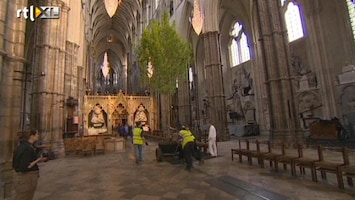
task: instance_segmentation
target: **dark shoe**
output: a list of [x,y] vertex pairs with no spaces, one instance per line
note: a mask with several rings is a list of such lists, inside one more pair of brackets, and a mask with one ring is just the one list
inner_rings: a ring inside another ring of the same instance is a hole
[[199,165],[203,165],[204,164],[204,160],[202,159],[200,160],[199,161]]

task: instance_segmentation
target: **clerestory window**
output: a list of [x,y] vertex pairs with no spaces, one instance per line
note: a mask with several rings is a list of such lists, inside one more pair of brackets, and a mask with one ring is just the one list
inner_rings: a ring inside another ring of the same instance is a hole
[[349,15],[352,31],[354,40],[355,42],[355,0],[346,0],[349,13]]
[[288,38],[289,42],[291,42],[301,38],[304,37],[304,33],[303,24],[301,16],[300,9],[299,5],[295,2],[291,0],[281,0],[281,5],[283,8],[285,21],[288,34]]
[[230,50],[231,66],[233,67],[238,65],[249,60],[250,60],[250,48],[249,48],[247,35],[245,33],[244,28],[241,23],[237,22],[236,22],[232,28],[231,33],[230,31],[231,39]]

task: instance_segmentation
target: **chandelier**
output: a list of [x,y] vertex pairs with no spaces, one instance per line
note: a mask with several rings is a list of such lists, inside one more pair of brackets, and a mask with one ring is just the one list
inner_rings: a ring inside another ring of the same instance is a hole
[[154,69],[152,64],[151,61],[149,61],[147,67],[147,76],[150,78],[148,79],[152,78],[153,74],[154,70],[153,72]]
[[101,66],[101,70],[104,77],[107,78],[108,75],[110,70],[108,59],[107,52],[105,52],[104,57],[103,64]]
[[118,7],[122,0],[104,0],[105,8],[110,18],[112,18],[116,11]]
[[201,12],[199,0],[195,0],[194,3],[193,14],[191,22],[193,28],[197,35],[199,35],[202,31],[203,24],[204,18],[203,13]]

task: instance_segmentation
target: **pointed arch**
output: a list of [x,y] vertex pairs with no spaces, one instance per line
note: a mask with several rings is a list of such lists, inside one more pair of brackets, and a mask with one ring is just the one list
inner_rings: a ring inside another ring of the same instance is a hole
[[304,37],[305,33],[304,26],[300,9],[300,4],[297,2],[293,0],[281,0],[281,6],[283,7],[284,17],[288,34],[288,38],[289,42],[291,42]]
[[230,47],[229,45],[230,53],[230,58],[231,65],[232,67],[240,64],[247,61],[251,59],[248,38],[245,32],[244,27],[239,21],[235,22],[230,33],[231,38]]
[[346,0],[347,5],[349,13],[350,23],[352,30],[353,36],[354,42],[355,40],[355,1],[353,0]]

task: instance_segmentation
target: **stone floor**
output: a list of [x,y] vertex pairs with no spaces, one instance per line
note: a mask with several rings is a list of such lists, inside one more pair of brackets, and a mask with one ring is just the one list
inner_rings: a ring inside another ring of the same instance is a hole
[[250,166],[245,162],[240,164],[237,160],[231,161],[230,149],[237,146],[237,139],[218,143],[219,154],[217,158],[206,159],[204,164],[199,166],[196,160],[192,172],[186,171],[183,164],[171,164],[172,162],[165,161],[158,163],[155,159],[156,142],[152,141],[145,148],[144,161],[142,165],[136,165],[133,159],[132,145],[127,145],[126,152],[81,157],[73,155],[65,158],[57,159],[41,164],[40,169],[40,179],[34,200],[108,200],[117,199],[124,200],[128,199],[137,200],[166,200],[170,199],[217,200],[228,199],[245,200],[320,200],[346,200],[355,199],[355,188],[351,188],[345,183],[345,190],[338,189],[335,176],[329,173],[327,181],[322,181],[318,172],[319,183],[311,182],[310,172],[306,170],[306,176],[291,177],[289,170],[276,173],[269,167],[262,169],[255,164]]

